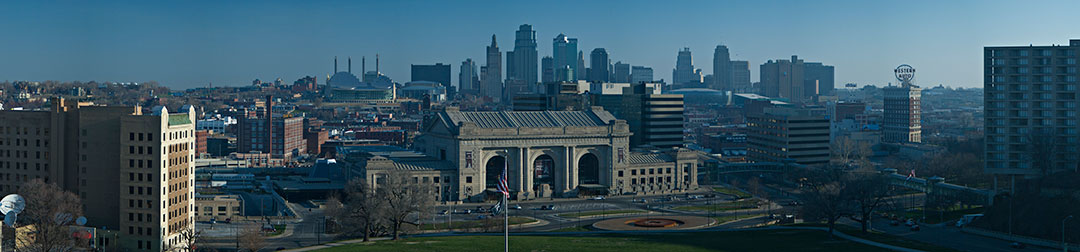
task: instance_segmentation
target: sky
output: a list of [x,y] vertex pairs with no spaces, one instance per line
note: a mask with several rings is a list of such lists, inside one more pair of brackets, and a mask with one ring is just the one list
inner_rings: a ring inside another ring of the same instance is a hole
[[333,69],[333,57],[339,57],[342,71],[347,57],[354,58],[354,73],[360,73],[360,58],[367,56],[369,69],[373,68],[375,54],[380,54],[381,72],[402,84],[410,79],[410,64],[450,63],[455,87],[459,64],[468,57],[483,66],[485,49],[494,33],[503,52],[512,50],[514,32],[520,24],[532,24],[536,33],[540,57],[551,55],[553,38],[560,33],[579,39],[579,48],[587,54],[594,48],[605,48],[613,61],[654,68],[655,78],[670,81],[678,50],[688,46],[693,53],[695,67],[711,74],[713,49],[720,44],[727,45],[734,60],[749,60],[754,82],[758,79],[758,66],[769,59],[788,59],[794,54],[805,60],[835,66],[836,86],[850,83],[884,85],[895,81],[892,70],[902,63],[917,68],[916,82],[923,86],[982,87],[982,47],[991,45],[1066,44],[1070,38],[1080,38],[1080,26],[1075,25],[1079,1],[827,1],[482,1],[1,1],[0,10],[5,10],[0,26],[0,81],[31,80],[142,82],[153,80],[172,88],[249,85],[253,79],[270,80],[282,78],[287,84],[306,75],[317,76],[320,84]]

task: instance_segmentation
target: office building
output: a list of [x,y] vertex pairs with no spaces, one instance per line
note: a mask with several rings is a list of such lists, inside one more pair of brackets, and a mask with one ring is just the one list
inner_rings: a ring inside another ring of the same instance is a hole
[[624,63],[620,62],[616,62],[613,66],[614,71],[613,72],[613,78],[611,78],[611,82],[624,83],[631,83],[631,68],[629,64]]
[[527,24],[522,24],[516,32],[514,50],[511,52],[507,52],[507,80],[517,79],[522,81],[527,84],[532,84],[537,82],[537,64],[538,56],[536,38],[536,32],[532,30],[532,26]]
[[823,109],[815,108],[798,108],[774,106],[764,107],[761,113],[748,113],[746,117],[747,129],[747,157],[754,162],[792,162],[805,165],[823,165],[828,163],[830,158],[830,123]]
[[289,160],[302,154],[306,153],[306,143],[303,138],[303,118],[286,115],[274,115],[271,97],[267,96],[264,106],[258,108],[257,116],[238,119],[237,148],[239,153],[255,153],[270,154],[272,158]]
[[493,34],[491,44],[486,49],[486,65],[481,68],[481,93],[486,97],[496,102],[499,102],[502,96],[503,91],[502,74],[502,56],[497,45],[495,34],[494,36]]
[[732,89],[733,93],[749,93],[753,92],[751,85],[751,75],[749,63],[748,61],[731,61],[732,73]]
[[1080,53],[1080,39],[1072,39],[1067,45],[1013,46],[984,47],[984,81],[986,152],[985,172],[998,175],[1042,176],[1045,170],[1051,173],[1059,171],[1074,170],[1077,166],[1077,130],[1077,81],[1080,77],[1077,70],[1078,53]]
[[601,94],[593,94],[590,98],[592,106],[600,106],[611,113],[617,118],[628,121],[630,131],[634,133],[630,138],[630,146],[641,147],[648,146],[662,148],[681,147],[684,143],[683,125],[684,111],[683,96],[676,94],[655,94],[653,88],[645,84],[637,83],[625,88],[622,94],[611,95]]
[[576,80],[586,80],[587,78],[586,72],[585,70],[586,66],[584,58],[584,54],[583,51],[579,51],[578,54],[578,59],[577,64],[579,71],[575,73],[576,77]]
[[563,34],[560,34],[553,39],[553,68],[555,72],[555,81],[577,81],[577,74],[580,73],[579,64],[577,59],[579,52],[577,48],[577,38],[570,38]]
[[57,98],[53,100],[51,111],[30,111],[8,110],[0,111],[0,135],[7,139],[0,145],[8,154],[0,156],[0,191],[4,194],[17,193],[21,184],[39,178],[78,195],[84,204],[83,214],[89,219],[86,226],[109,229],[121,235],[99,238],[100,244],[110,243],[109,250],[165,251],[180,243],[178,236],[181,231],[194,229],[194,218],[192,214],[194,187],[190,182],[193,178],[193,160],[195,156],[195,114],[193,106],[186,106],[173,114],[163,107],[155,107],[146,115],[139,106],[97,106],[90,103],[76,103]]
[[604,48],[596,48],[591,52],[590,57],[590,67],[588,71],[589,76],[587,81],[594,82],[609,82],[609,74],[608,69],[610,62],[607,52]]
[[803,102],[807,100],[804,96],[804,73],[803,60],[797,58],[797,56],[792,56],[790,60],[770,60],[760,66],[760,69],[761,95],[769,97],[787,99],[793,102]]
[[542,67],[542,74],[541,83],[550,83],[555,81],[555,76],[554,78],[555,73],[553,57],[547,56],[542,58],[541,63]]
[[700,85],[702,81],[702,76],[699,69],[695,69],[693,64],[691,52],[689,48],[684,48],[678,52],[676,67],[673,70],[673,74],[672,76],[673,80],[672,84],[679,85],[685,87],[696,87]]
[[451,85],[451,65],[447,64],[437,63],[433,65],[411,65],[411,82],[424,81],[428,81],[437,83],[449,91],[453,89]]
[[807,95],[811,96],[832,95],[835,88],[834,77],[834,67],[817,62],[806,62],[804,65],[804,89]]
[[634,83],[653,82],[654,79],[653,74],[653,69],[649,67],[639,66],[633,66],[631,73],[631,82],[629,83]]
[[882,142],[889,143],[921,143],[921,89],[916,86],[905,84],[901,86],[889,86],[882,89],[883,93],[883,133]]
[[717,45],[714,51],[713,60],[713,79],[712,83],[708,83],[709,88],[722,91],[733,91],[734,89],[732,83],[733,79],[732,70],[733,70],[730,57],[729,51],[727,47],[723,45]]
[[477,67],[474,61],[470,58],[463,61],[459,69],[459,82],[458,89],[461,94],[476,95],[478,94],[479,86],[479,77],[477,74]]

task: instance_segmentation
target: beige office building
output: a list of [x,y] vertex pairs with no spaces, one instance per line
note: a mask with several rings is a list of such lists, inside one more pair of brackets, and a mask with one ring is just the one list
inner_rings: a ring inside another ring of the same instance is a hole
[[88,103],[77,103],[55,98],[51,110],[31,111],[0,110],[0,194],[16,193],[21,184],[37,177],[80,195],[89,226],[118,231],[115,237],[99,238],[98,244],[119,244],[119,250],[138,251],[163,251],[178,243],[177,238],[180,231],[193,228],[193,208],[194,112],[188,107],[172,115],[163,107],[155,107],[150,114],[143,114],[140,106],[98,106]]
[[764,109],[764,113],[756,113],[748,114],[746,119],[748,131],[747,137],[748,147],[748,157],[755,162],[792,162],[807,165],[823,165],[828,163],[830,158],[830,123],[823,109],[805,108],[770,107]]

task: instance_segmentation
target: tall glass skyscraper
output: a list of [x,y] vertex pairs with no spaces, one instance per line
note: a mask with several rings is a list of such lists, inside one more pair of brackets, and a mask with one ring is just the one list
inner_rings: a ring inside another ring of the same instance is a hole
[[553,58],[555,77],[555,81],[576,81],[580,70],[577,62],[578,55],[577,42],[577,38],[570,38],[563,34],[560,34],[553,39]]
[[523,80],[527,83],[536,83],[538,75],[537,66],[538,55],[535,31],[533,30],[531,25],[526,24],[522,24],[516,34],[514,51],[508,54],[507,79],[514,79]]

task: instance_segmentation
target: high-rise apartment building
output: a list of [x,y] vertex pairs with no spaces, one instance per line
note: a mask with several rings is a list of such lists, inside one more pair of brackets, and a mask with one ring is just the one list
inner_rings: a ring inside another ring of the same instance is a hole
[[542,58],[541,62],[542,74],[541,83],[550,83],[555,81],[555,77],[554,62],[552,57],[548,56]]
[[825,115],[825,109],[819,108],[765,107],[762,112],[747,113],[746,120],[748,130],[747,137],[747,155],[750,160],[756,162],[792,162],[807,165],[822,165],[828,163],[830,158],[830,121]]
[[693,65],[692,56],[689,48],[684,48],[678,52],[676,66],[673,70],[673,84],[686,86],[687,85],[699,85],[702,81],[702,76],[699,70],[696,70]]
[[722,91],[732,91],[733,87],[732,83],[733,79],[731,61],[729,51],[727,47],[723,45],[717,45],[714,51],[713,66],[713,83],[708,83],[710,88]]
[[1058,171],[1076,169],[1078,154],[1078,127],[1077,84],[1080,73],[1077,69],[1080,51],[1080,39],[1072,39],[1067,45],[1035,46],[996,46],[984,48],[984,81],[986,152],[985,172],[997,175],[1041,176]]
[[555,74],[555,81],[577,81],[577,74],[582,73],[577,60],[579,52],[577,48],[577,43],[579,41],[575,38],[570,38],[563,34],[560,34],[553,39],[553,62]]
[[537,83],[537,63],[538,57],[536,37],[536,32],[532,30],[532,26],[527,24],[522,24],[516,32],[514,50],[511,52],[507,52],[507,80],[516,79],[521,80],[529,85]]
[[590,54],[590,67],[588,71],[588,81],[601,83],[604,82],[609,82],[609,74],[608,69],[610,62],[607,52],[604,48],[595,48]]
[[24,111],[8,110],[0,111],[0,136],[4,141],[0,145],[0,165],[0,192],[7,194],[16,192],[22,184],[32,179],[39,178],[79,195],[84,205],[84,214],[88,220],[87,226],[111,229],[120,235],[113,237],[103,237],[117,250],[165,251],[180,243],[179,232],[194,228],[193,214],[195,139],[194,108],[186,106],[177,113],[170,113],[165,107],[154,107],[149,114],[144,114],[139,106],[96,106],[92,104],[71,102],[58,98],[53,100],[51,111]]
[[651,146],[661,148],[681,147],[684,143],[683,131],[684,127],[684,107],[683,94],[655,94],[651,86],[640,83],[636,83],[624,88],[622,94],[614,95],[592,94],[590,98],[592,106],[602,106],[606,110],[611,112],[616,118],[626,120],[633,134],[630,138],[631,146]]
[[491,44],[486,49],[486,65],[481,68],[481,92],[484,96],[489,98],[496,102],[499,102],[503,93],[502,76],[502,56],[497,45],[495,34],[492,37]]
[[751,75],[749,63],[748,61],[731,61],[732,75],[732,91],[739,93],[743,93],[752,92],[751,81]]
[[242,118],[238,120],[237,148],[239,153],[249,153],[256,152],[270,154],[273,159],[291,159],[306,153],[306,142],[303,138],[303,117],[290,117],[286,115],[274,115],[271,97],[267,96],[264,108],[260,106],[258,116]]
[[479,88],[479,77],[477,74],[477,67],[474,61],[470,58],[463,61],[459,69],[459,84],[458,86],[459,90],[462,94],[477,95]]
[[654,81],[653,70],[652,68],[643,66],[633,66],[631,70],[631,79],[630,83],[646,83]]

